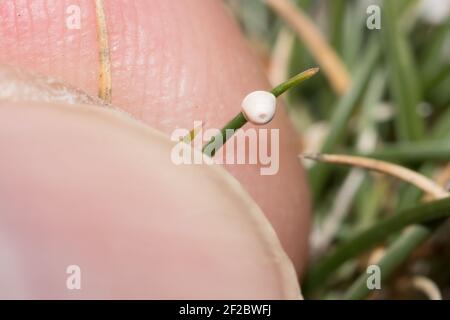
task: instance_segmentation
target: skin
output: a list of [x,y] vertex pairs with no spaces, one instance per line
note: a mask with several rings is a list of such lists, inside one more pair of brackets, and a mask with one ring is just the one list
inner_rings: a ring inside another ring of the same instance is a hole
[[[203,121],[206,128],[219,128],[239,111],[242,98],[250,91],[270,88],[257,61],[248,48],[237,27],[219,1],[179,1],[154,0],[150,1],[117,1],[105,3],[112,67],[112,103],[138,119],[168,135],[178,127],[191,129],[195,120]],[[92,1],[78,1],[82,16],[80,30],[67,30],[65,10],[73,1],[6,1],[0,2],[0,64],[11,64],[33,72],[51,76],[95,96],[98,90],[98,42],[96,32],[95,8]],[[226,169],[241,183],[265,214],[275,230],[286,252],[300,275],[306,259],[308,228],[309,199],[303,171],[297,159],[296,137],[290,127],[283,108],[279,106],[276,117],[266,128],[280,128],[280,171],[274,176],[261,176],[257,165],[227,165]],[[81,154],[67,150],[73,160],[83,159]],[[111,194],[108,199],[114,203],[116,194]],[[60,172],[57,163],[52,163],[56,172]],[[93,208],[84,203],[86,212]],[[154,206],[153,211],[161,212],[160,208]],[[231,229],[222,228],[232,234]],[[52,200],[54,195],[46,194]],[[51,121],[61,121],[56,117]],[[80,225],[85,221],[80,218]]]
[[[0,298],[44,299],[87,298],[214,299],[296,299],[300,294],[293,266],[282,249],[273,229],[260,210],[238,183],[219,166],[175,166],[169,156],[172,145],[166,137],[115,110],[75,104],[28,101],[0,101],[0,147],[3,152],[0,162],[0,184],[1,240]],[[81,266],[82,290],[66,290],[66,267],[73,264]],[[193,178],[196,182],[192,189]]]

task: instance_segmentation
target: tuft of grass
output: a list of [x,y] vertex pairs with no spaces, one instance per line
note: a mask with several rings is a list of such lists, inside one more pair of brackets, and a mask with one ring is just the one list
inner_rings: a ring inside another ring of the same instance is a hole
[[[424,204],[420,204],[412,208],[399,212],[388,218],[387,218],[367,229],[362,231],[339,246],[321,261],[310,269],[305,281],[305,290],[311,291],[323,284],[332,273],[346,261],[371,248],[372,248],[390,235],[407,227],[414,224],[425,224],[433,221],[445,219],[450,216],[450,196],[443,199]],[[401,242],[404,243],[405,239],[404,237]],[[398,246],[394,249],[398,250]]]
[[[289,55],[291,59],[288,74],[312,64],[324,65],[334,60],[317,79],[290,91],[287,107],[298,129],[309,136],[316,131],[317,123],[326,130],[325,138],[314,145],[309,141],[303,141],[309,151],[320,153],[344,153],[398,163],[422,176],[434,177],[450,164],[450,64],[448,42],[450,31],[450,16],[439,22],[430,23],[421,17],[417,0],[381,1],[381,30],[368,30],[365,25],[367,17],[365,5],[357,1],[321,1],[303,0],[291,1],[292,13],[279,8],[284,1],[268,1],[266,25],[258,35],[247,33],[259,46],[268,48],[266,58],[272,51],[273,41],[281,29],[290,27],[297,37]],[[330,221],[338,221],[324,254],[312,253],[316,260],[311,264],[306,281],[311,291],[306,291],[306,297],[325,298],[363,299],[370,296],[365,269],[367,265],[363,252],[370,254],[375,246],[382,254],[377,263],[381,268],[383,297],[392,298],[397,288],[393,278],[400,269],[406,278],[441,276],[434,279],[444,298],[449,299],[450,285],[444,279],[450,279],[450,267],[444,256],[437,255],[432,235],[441,234],[440,240],[450,249],[450,238],[446,221],[449,200],[424,199],[424,192],[406,183],[400,183],[383,176],[366,174],[357,180],[360,188],[344,188],[352,176],[347,171],[325,163],[318,163],[308,168],[308,175],[314,198],[314,231],[320,236],[321,227]],[[349,85],[346,90],[337,90],[335,71],[345,69],[348,73]],[[334,209],[340,203],[341,191],[354,193],[343,195],[347,202],[341,219],[333,219]],[[414,265],[427,265],[426,271],[417,272]],[[308,37],[306,30],[312,30],[319,37]],[[450,181],[450,176],[441,175],[444,183]],[[432,221],[423,222],[439,211]],[[421,255],[413,255],[422,246]],[[342,264],[346,266],[335,271],[334,268]],[[320,276],[325,274],[329,281],[325,281]],[[334,58],[324,58],[331,52]]]

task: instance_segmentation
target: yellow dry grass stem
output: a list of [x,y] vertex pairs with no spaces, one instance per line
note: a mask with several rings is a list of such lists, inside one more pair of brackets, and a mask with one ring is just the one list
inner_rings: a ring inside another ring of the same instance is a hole
[[324,36],[316,27],[309,17],[297,7],[286,0],[265,0],[268,5],[292,28],[308,48],[315,58],[328,79],[334,91],[339,95],[345,94],[351,85],[351,78],[347,69],[337,54],[327,42]]
[[110,51],[109,46],[105,12],[104,7],[104,0],[95,0],[95,5],[97,28],[97,36],[99,47],[99,90],[98,94],[101,99],[108,103],[111,103],[112,97],[112,83],[111,70]]
[[396,164],[391,163],[379,160],[356,156],[329,154],[305,154],[301,157],[308,159],[326,163],[339,164],[359,167],[387,174],[398,178],[414,185],[436,199],[447,197],[449,194],[446,190],[436,183],[428,178],[416,172]]

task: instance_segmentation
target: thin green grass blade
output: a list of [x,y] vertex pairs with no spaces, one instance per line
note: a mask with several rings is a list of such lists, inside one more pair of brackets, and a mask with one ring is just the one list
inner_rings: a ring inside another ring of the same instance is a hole
[[[360,99],[364,93],[370,78],[377,62],[379,55],[379,48],[377,42],[372,42],[367,49],[360,66],[360,68],[354,78],[353,84],[348,93],[341,98],[333,109],[334,110],[331,122],[331,127],[323,146],[321,152],[326,153],[332,152],[342,141],[345,135],[348,122]],[[314,197],[316,200],[325,183],[330,171],[330,166],[318,163],[309,171],[309,178]]]
[[385,219],[368,229],[361,232],[348,241],[337,247],[333,252],[310,269],[311,270],[307,275],[305,283],[306,290],[312,290],[323,284],[331,274],[345,262],[350,259],[373,247],[387,237],[397,232],[410,225],[426,223],[435,220],[441,219],[450,216],[450,197],[419,205],[405,210]]
[[400,27],[398,2],[390,0],[383,1],[383,15],[384,21],[382,30],[382,38],[384,42],[383,48],[386,55],[390,73],[389,75],[391,92],[394,100],[397,114],[395,118],[398,138],[402,140],[418,140],[422,138],[424,134],[424,125],[417,108],[421,99],[421,89],[418,75],[413,58],[412,52],[405,36]]

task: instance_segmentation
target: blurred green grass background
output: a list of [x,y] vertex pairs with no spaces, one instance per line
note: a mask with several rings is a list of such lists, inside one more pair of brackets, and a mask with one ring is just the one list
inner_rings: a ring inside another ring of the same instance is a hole
[[[292,121],[299,134],[299,143],[304,152],[359,154],[401,164],[425,175],[448,189],[450,182],[450,0],[388,0],[384,1],[346,0],[272,0],[267,2],[260,0],[224,0],[239,22],[253,49],[261,58],[274,85],[303,70],[316,66],[322,67],[320,74],[289,92],[285,101]],[[450,224],[445,218],[433,223],[415,225],[405,230],[387,233],[383,240],[364,253],[353,256],[339,267],[327,271],[331,276],[309,281],[316,269],[337,246],[354,238],[358,233],[401,210],[416,206],[427,199],[417,188],[385,175],[375,174],[356,169],[308,162],[307,166],[314,203],[314,224],[311,239],[311,256],[310,271],[304,280],[305,298],[328,299],[354,298],[391,299],[405,299],[450,298]],[[300,24],[304,26],[303,14],[308,18],[344,69],[335,66],[324,67],[323,53],[326,61],[334,63],[321,48],[314,50],[304,37],[312,34],[306,30],[303,34],[275,7],[287,2],[295,6],[296,10],[289,10],[292,19],[301,19]],[[375,263],[381,266],[382,290],[368,290],[366,284],[366,266]],[[369,30],[366,23],[371,14],[366,11],[371,4],[380,7],[380,29]]]

